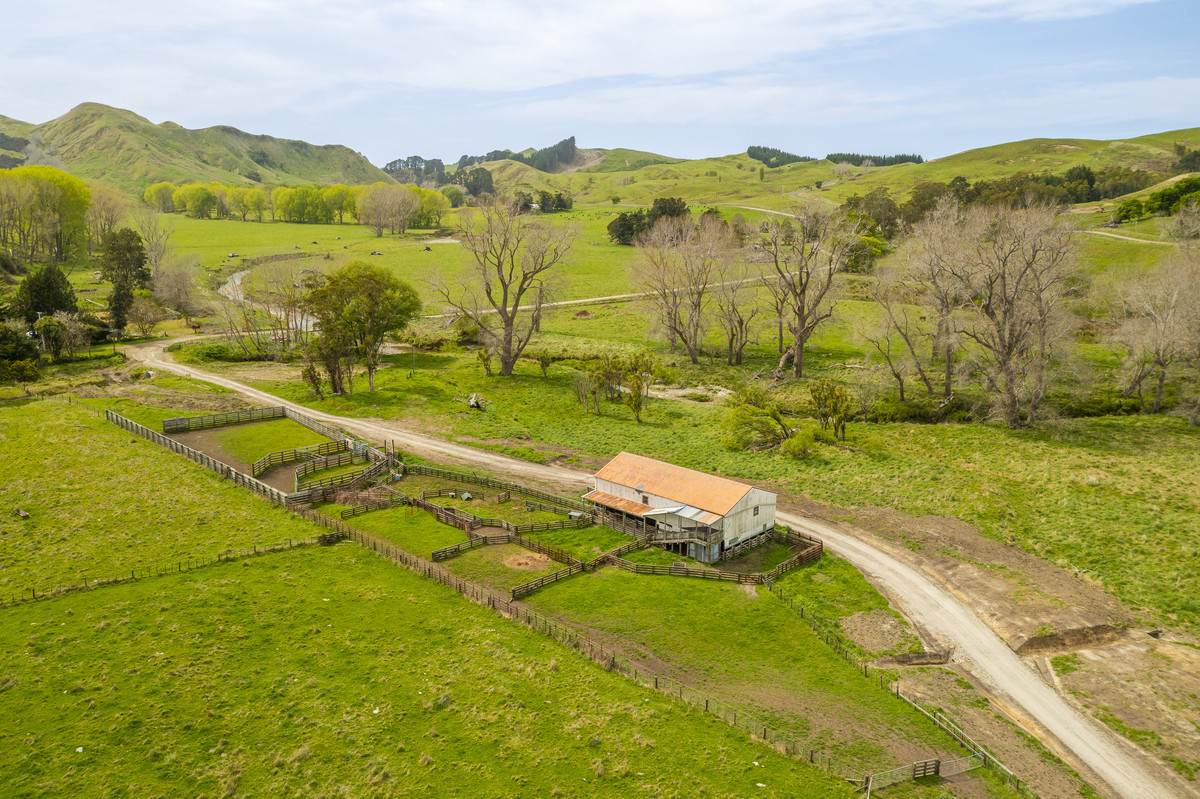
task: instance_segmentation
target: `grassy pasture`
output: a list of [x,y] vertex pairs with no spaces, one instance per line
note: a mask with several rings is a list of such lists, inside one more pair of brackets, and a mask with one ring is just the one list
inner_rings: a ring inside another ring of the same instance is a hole
[[[838,763],[853,773],[885,762],[904,762],[920,752],[950,760],[958,749],[939,732],[919,722],[905,705],[852,672],[851,668],[818,640],[804,621],[764,588],[665,576],[644,576],[608,568],[549,585],[526,599],[534,606],[580,624],[646,657],[664,660],[681,679],[737,707],[742,707],[797,737],[807,748],[829,747]],[[852,719],[836,709],[855,706]]]
[[326,437],[307,428],[288,418],[281,418],[262,422],[226,426],[210,429],[209,434],[222,448],[246,463],[251,463],[270,453],[324,443],[330,441]]
[[293,552],[6,609],[0,631],[0,684],[7,712],[0,714],[0,781],[12,795],[189,795],[518,796],[541,795],[647,796],[744,795],[814,797],[850,795],[846,784],[803,762],[786,759],[715,719],[604,671],[562,647],[352,545]]
[[[226,549],[311,537],[314,529],[289,513],[169,451],[126,432],[76,405],[50,400],[5,405],[0,411],[0,440],[6,454],[5,478],[0,485],[0,541],[0,594],[25,593],[31,586],[41,590],[89,579],[113,578],[141,566],[167,566],[189,556],[212,556]],[[28,511],[30,518],[22,521],[11,512],[14,507]],[[155,475],[149,484],[144,475]]]

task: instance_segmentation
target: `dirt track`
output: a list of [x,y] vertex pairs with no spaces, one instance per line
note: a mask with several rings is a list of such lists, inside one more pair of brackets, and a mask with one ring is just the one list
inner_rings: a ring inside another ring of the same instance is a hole
[[[869,536],[858,537],[852,529],[838,529],[818,520],[781,512],[780,521],[823,538],[828,548],[871,577],[915,625],[955,652],[955,658],[994,692],[995,700],[1106,795],[1130,799],[1195,796],[1131,744],[1075,711],[1034,673],[971,609],[923,571],[888,552],[884,547],[867,543]],[[480,466],[510,476],[582,490],[591,488],[591,473],[561,467],[530,463],[417,434],[388,424],[327,414],[291,403],[267,392],[169,360],[162,351],[169,342],[150,342],[126,348],[128,356],[155,368],[217,384],[268,405],[284,405],[371,441],[395,440],[401,449],[442,462]]]

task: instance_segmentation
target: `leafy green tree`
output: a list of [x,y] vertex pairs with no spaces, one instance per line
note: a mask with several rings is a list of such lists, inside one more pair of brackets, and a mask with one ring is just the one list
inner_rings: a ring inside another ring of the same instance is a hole
[[354,195],[353,190],[345,184],[335,184],[321,190],[321,199],[332,215],[336,216],[339,224],[343,223],[344,215],[352,211]]
[[1115,214],[1116,221],[1121,222],[1133,221],[1141,218],[1145,214],[1143,203],[1138,199],[1134,198],[1122,202],[1117,208]]
[[144,201],[161,213],[169,213],[175,211],[173,196],[178,187],[170,182],[157,182],[146,188],[143,197]]
[[36,359],[38,355],[37,348],[33,340],[9,325],[0,325],[0,363]]
[[634,211],[621,212],[608,223],[607,230],[608,235],[613,242],[620,245],[631,246],[637,238],[649,228],[644,209],[638,209]]
[[30,274],[22,281],[11,304],[12,311],[31,325],[41,316],[50,316],[59,311],[74,312],[77,306],[76,296],[66,277],[57,266],[50,264],[37,271]]
[[304,310],[315,318],[323,339],[328,338],[325,363],[330,355],[346,366],[329,374],[336,394],[339,388],[334,372],[346,373],[348,388],[352,391],[351,367],[360,357],[366,366],[369,391],[374,391],[373,379],[380,362],[380,353],[385,337],[403,329],[420,311],[421,303],[416,291],[407,283],[393,276],[389,271],[364,261],[356,259],[330,274],[314,276],[306,281],[307,294],[304,300]]
[[82,180],[54,167],[36,165],[0,170],[0,206],[5,209],[0,215],[0,247],[10,250],[27,264],[42,259],[61,264],[73,257],[87,245],[89,238],[87,222],[87,214],[91,192]]
[[722,420],[723,442],[729,449],[744,449],[752,451],[778,449],[792,436],[796,428],[789,416],[768,389],[759,384],[752,383],[743,386],[727,397],[725,403],[726,409]]
[[461,190],[457,187],[448,185],[441,189],[442,193],[449,201],[451,208],[457,208],[461,206],[464,198]]
[[845,425],[853,415],[853,403],[850,395],[840,384],[830,379],[826,378],[813,382],[809,388],[810,394],[821,430],[831,430],[836,440],[845,441]]
[[686,201],[681,198],[664,197],[653,200],[651,207],[647,214],[648,223],[651,227],[660,217],[681,217],[687,215],[689,211]]
[[207,185],[196,183],[183,185],[177,188],[172,195],[172,201],[176,211],[185,212],[190,217],[197,219],[210,219],[217,206],[217,196]]
[[34,323],[33,328],[43,352],[50,355],[55,362],[59,361],[63,351],[67,346],[69,332],[66,325],[61,321],[53,316],[47,316],[39,319]]
[[145,288],[152,276],[147,264],[148,260],[140,235],[128,227],[102,236],[101,243],[101,275],[113,284],[108,300],[113,327],[117,330],[123,330],[127,322],[129,312],[133,304],[135,290]]

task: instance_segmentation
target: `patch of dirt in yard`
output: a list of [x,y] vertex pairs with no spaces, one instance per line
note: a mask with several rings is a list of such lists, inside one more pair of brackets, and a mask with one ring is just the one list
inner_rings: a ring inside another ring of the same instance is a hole
[[753,599],[757,599],[759,595],[756,589],[756,585],[749,583],[742,583],[738,585],[744,593],[749,597]]
[[[250,474],[251,465],[237,458],[222,446],[216,435],[216,431],[222,428],[179,432],[167,436],[224,463],[245,474]],[[271,472],[278,472],[283,467],[275,467]],[[294,474],[295,464],[291,464],[292,469]],[[292,490],[289,485],[288,491]]]
[[456,244],[460,242],[457,239],[447,237],[443,238],[428,239],[423,242],[426,244]]
[[840,620],[840,627],[853,641],[868,652],[877,653],[893,650],[905,640],[905,631],[898,619],[885,609],[877,609],[870,611],[863,611]]
[[510,555],[503,558],[502,562],[505,566],[516,570],[533,571],[541,571],[549,568],[552,564],[551,558],[541,553],[526,552]]

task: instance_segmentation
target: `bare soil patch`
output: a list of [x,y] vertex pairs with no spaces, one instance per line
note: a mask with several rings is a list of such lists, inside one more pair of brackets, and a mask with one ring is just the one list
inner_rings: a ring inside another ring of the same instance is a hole
[[602,151],[598,150],[578,150],[576,159],[572,164],[561,170],[561,174],[571,174],[580,170],[597,165],[603,161],[604,155]]
[[540,553],[529,552],[510,555],[503,558],[502,562],[506,567],[517,570],[530,571],[541,571],[551,567],[552,561],[548,556]]
[[[906,669],[901,673],[901,691],[923,705],[940,707],[977,741],[984,743],[995,756],[1021,778],[1042,799],[1072,799],[1081,796],[1080,782],[1059,764],[1046,760],[1039,749],[1031,744],[1006,717],[1002,708],[982,699],[967,680],[949,667]],[[966,796],[961,783],[949,781],[954,787],[954,796]]]
[[[237,458],[221,445],[214,429],[207,429],[174,433],[167,436],[222,462],[245,474],[250,474],[251,465]],[[276,471],[280,468],[277,467],[271,471]],[[296,465],[291,465],[293,469]]]
[[856,613],[840,620],[840,627],[854,642],[870,653],[879,653],[893,650],[904,642],[906,638],[905,632],[898,619],[884,608]]

